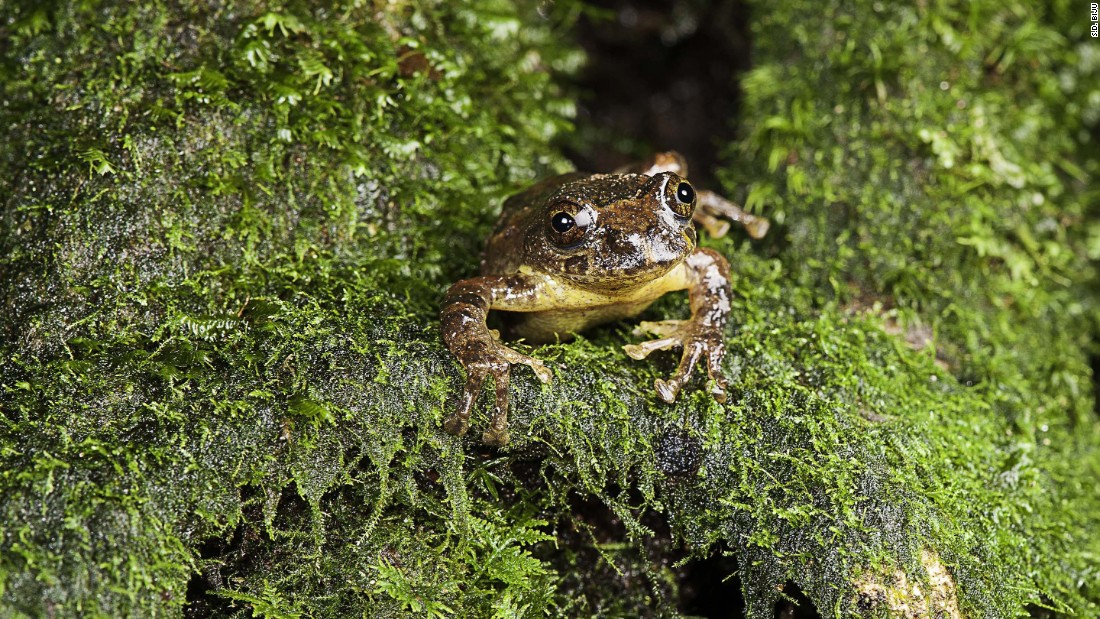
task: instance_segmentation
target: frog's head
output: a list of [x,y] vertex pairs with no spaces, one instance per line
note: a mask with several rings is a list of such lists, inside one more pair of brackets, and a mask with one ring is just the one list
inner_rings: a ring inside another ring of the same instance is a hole
[[696,200],[696,192],[686,180],[670,171],[651,176],[634,174],[622,175],[595,175],[564,184],[548,197],[541,211],[541,220],[536,219],[528,231],[526,252],[529,261],[542,270],[556,274],[586,288],[601,289],[622,289],[642,285],[666,274],[693,252],[696,245],[696,232],[691,222]]

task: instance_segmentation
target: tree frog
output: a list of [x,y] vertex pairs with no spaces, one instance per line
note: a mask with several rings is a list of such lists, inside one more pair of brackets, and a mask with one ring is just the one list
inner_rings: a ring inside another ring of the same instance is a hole
[[678,347],[683,350],[679,366],[671,378],[655,380],[657,395],[672,404],[700,360],[705,360],[714,398],[724,403],[727,380],[719,370],[725,351],[723,334],[730,309],[729,263],[715,250],[697,247],[696,221],[713,237],[726,234],[730,220],[742,224],[752,238],[761,238],[770,226],[767,220],[748,213],[714,192],[695,189],[687,179],[687,162],[676,152],[666,152],[608,174],[570,173],[547,179],[507,199],[483,253],[479,276],[458,281],[446,292],[441,313],[442,339],[466,370],[467,379],[456,411],[444,421],[444,430],[460,436],[467,431],[471,412],[488,376],[495,381],[495,404],[482,442],[497,446],[508,443],[509,372],[513,364],[528,365],[544,384],[552,379],[552,371],[541,361],[502,344],[500,333],[485,324],[489,310],[507,311],[508,335],[534,343],[564,341],[588,327],[637,315],[666,292],[688,289],[691,319],[641,323],[634,335],[652,334],[656,339],[624,346],[627,355],[640,361],[653,352]]

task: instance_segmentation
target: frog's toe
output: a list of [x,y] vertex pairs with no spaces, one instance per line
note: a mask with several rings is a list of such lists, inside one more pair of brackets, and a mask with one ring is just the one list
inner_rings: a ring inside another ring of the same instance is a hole
[[663,321],[643,321],[638,324],[633,331],[634,336],[641,336],[647,334],[655,335],[660,338],[682,338],[684,334],[685,326],[689,322],[682,320],[667,320]]
[[712,342],[707,351],[707,368],[709,376],[725,389],[727,384],[727,380],[721,372],[721,362],[725,354],[725,346],[720,342],[716,343]]
[[730,223],[723,219],[719,219],[710,214],[705,212],[700,209],[695,212],[694,219],[695,223],[700,224],[711,238],[722,238],[727,234],[730,228]]
[[457,410],[445,419],[443,426],[445,431],[456,436],[462,436],[467,431],[473,406],[479,394],[486,375],[485,371],[479,368],[469,368],[468,373],[468,378],[463,390]]
[[712,226],[707,226],[708,233],[714,238],[720,238],[725,237],[731,227],[729,223],[723,220],[720,220]]
[[663,401],[669,404],[674,403],[680,391],[681,385],[674,379],[667,381],[660,379],[655,379],[655,386],[659,396]]
[[638,344],[623,345],[623,350],[632,358],[638,360],[643,360],[651,353],[658,350],[665,350],[680,344],[678,338],[668,337],[656,340],[652,340]]
[[674,402],[683,386],[689,379],[704,351],[702,345],[697,342],[686,342],[679,366],[673,376],[667,381],[658,380],[655,384],[661,399],[668,403]]
[[510,440],[510,436],[507,428],[498,428],[492,427],[485,431],[482,436],[482,443],[499,447],[507,444]]
[[746,222],[746,230],[750,237],[754,239],[761,239],[766,235],[770,228],[770,221],[767,219],[759,217],[755,217],[751,220]]
[[726,386],[724,381],[720,382],[715,380],[710,390],[710,393],[716,402],[725,404],[727,400]]
[[501,346],[500,349],[503,357],[511,364],[524,364],[531,368],[542,383],[550,383],[553,378],[553,372],[540,360],[535,358],[518,352],[509,348]]
[[540,382],[547,384],[551,382],[553,378],[553,373],[542,361],[528,357],[529,362],[525,362],[535,373]]
[[708,374],[712,384],[710,392],[714,399],[720,403],[725,403],[727,399],[726,392],[728,388],[728,380],[716,369],[712,367],[708,369]]
[[707,373],[712,383],[710,393],[718,403],[725,403],[727,398],[726,391],[728,388],[728,380],[721,370],[721,362],[725,353],[725,345],[719,340],[713,339],[707,347],[706,356]]
[[469,426],[468,419],[463,417],[458,413],[454,413],[445,420],[443,426],[444,430],[449,433],[456,436],[463,436],[467,431]]
[[641,321],[633,331],[634,336],[641,336],[647,334],[655,335],[658,339],[648,341],[635,344],[626,345],[622,348],[631,357],[638,360],[644,359],[651,353],[660,350],[666,350],[683,344],[684,332],[686,321],[678,320],[667,320],[658,322],[646,321]]

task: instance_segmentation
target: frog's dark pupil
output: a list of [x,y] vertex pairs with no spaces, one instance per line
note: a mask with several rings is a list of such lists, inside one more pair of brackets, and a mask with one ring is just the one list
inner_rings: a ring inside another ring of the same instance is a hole
[[677,189],[677,199],[682,203],[691,203],[695,198],[695,192],[691,185],[685,182],[681,182]]
[[568,213],[560,212],[552,216],[551,225],[557,233],[563,234],[572,229],[575,225],[575,220]]

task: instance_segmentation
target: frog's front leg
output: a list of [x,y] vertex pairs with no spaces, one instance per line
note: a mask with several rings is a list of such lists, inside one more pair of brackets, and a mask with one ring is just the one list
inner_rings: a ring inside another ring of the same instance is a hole
[[731,294],[728,263],[723,256],[709,249],[700,248],[687,258],[675,275],[680,278],[679,287],[688,289],[692,314],[691,319],[684,321],[674,320],[658,322],[643,322],[635,333],[648,332],[656,335],[658,339],[623,347],[628,355],[635,359],[644,359],[655,350],[663,350],[679,346],[683,351],[679,367],[669,380],[656,379],[655,386],[661,399],[669,403],[674,402],[699,360],[705,358],[709,377],[714,383],[711,393],[720,402],[725,402],[727,381],[720,371],[720,365],[725,353],[724,330],[730,309]]
[[441,325],[444,342],[448,348],[461,362],[468,374],[458,409],[445,420],[444,429],[451,434],[462,435],[467,431],[472,408],[481,392],[485,379],[491,375],[495,383],[495,405],[489,427],[484,433],[482,439],[486,444],[503,445],[509,441],[507,416],[509,401],[510,365],[519,363],[529,365],[543,383],[551,381],[552,372],[540,361],[501,344],[486,324],[486,315],[491,308],[517,311],[532,310],[539,297],[539,283],[535,278],[518,274],[502,276],[485,276],[459,281],[446,292],[441,315]]

